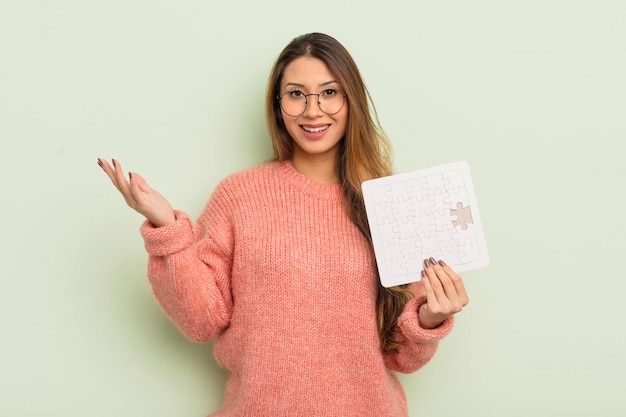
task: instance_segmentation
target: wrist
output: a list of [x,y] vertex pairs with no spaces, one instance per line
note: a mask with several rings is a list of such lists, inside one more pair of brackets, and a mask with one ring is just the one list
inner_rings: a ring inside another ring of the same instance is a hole
[[428,310],[427,303],[421,305],[418,309],[418,319],[420,327],[427,329],[433,329],[439,327],[443,323],[444,319],[440,319],[433,317]]
[[166,226],[175,222],[176,220],[176,216],[173,210],[170,214],[164,216],[160,216],[153,219],[148,219],[148,220],[153,226],[158,228],[159,227]]

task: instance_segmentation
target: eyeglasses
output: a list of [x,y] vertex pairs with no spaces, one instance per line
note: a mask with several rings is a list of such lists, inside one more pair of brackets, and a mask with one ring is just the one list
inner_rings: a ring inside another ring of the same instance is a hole
[[280,103],[282,110],[288,115],[294,117],[302,115],[306,110],[308,103],[308,97],[314,95],[318,97],[318,104],[321,111],[328,115],[333,115],[339,112],[344,106],[346,95],[338,90],[330,88],[322,91],[316,94],[314,93],[306,94],[299,90],[288,91],[277,97]]

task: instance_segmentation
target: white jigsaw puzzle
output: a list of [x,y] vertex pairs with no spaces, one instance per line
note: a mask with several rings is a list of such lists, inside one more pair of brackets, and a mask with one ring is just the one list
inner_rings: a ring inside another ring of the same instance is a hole
[[382,286],[387,287],[420,281],[423,260],[429,258],[442,259],[458,272],[462,272],[487,266],[489,261],[473,185],[468,163],[463,161],[367,181],[362,184],[363,194]]

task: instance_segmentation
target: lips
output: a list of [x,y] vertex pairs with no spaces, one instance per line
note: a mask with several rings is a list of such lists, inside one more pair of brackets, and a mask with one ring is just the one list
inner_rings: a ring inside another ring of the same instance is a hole
[[326,130],[327,130],[330,125],[326,124],[324,125],[301,125],[302,129],[306,132],[311,133],[320,133]]
[[329,132],[330,124],[320,124],[316,125],[300,125],[304,136],[310,140],[318,140],[322,138]]

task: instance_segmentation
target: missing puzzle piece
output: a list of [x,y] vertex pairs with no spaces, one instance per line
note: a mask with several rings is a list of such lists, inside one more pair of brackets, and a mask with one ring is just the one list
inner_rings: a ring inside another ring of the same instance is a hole
[[457,209],[450,209],[450,216],[456,216],[456,218],[452,223],[455,227],[460,226],[462,230],[467,230],[469,224],[473,224],[473,218],[472,220],[471,210],[469,206],[463,208],[463,203],[457,201],[456,205]]

